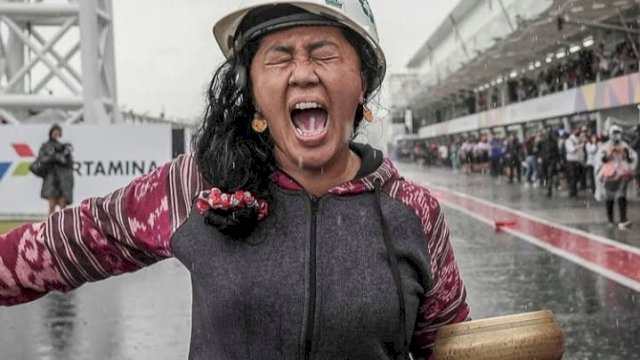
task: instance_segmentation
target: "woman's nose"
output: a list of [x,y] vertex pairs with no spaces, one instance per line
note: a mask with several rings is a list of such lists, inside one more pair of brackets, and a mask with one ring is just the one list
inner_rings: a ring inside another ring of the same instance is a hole
[[308,60],[303,60],[299,61],[296,61],[292,71],[290,75],[289,81],[289,85],[294,86],[304,87],[308,87],[316,85],[319,83],[319,78],[317,74],[315,65],[312,61]]

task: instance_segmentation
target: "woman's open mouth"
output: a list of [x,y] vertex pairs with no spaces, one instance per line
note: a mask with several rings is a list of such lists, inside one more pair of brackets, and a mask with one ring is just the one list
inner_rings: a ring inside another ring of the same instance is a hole
[[294,108],[291,112],[291,118],[298,138],[303,141],[320,140],[326,132],[328,123],[328,112],[320,105],[314,102],[302,102],[296,104]]

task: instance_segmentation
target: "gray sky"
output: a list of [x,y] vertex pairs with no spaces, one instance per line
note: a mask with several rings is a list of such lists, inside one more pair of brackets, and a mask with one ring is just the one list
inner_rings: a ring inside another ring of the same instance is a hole
[[[200,117],[204,109],[204,92],[214,70],[222,62],[222,56],[212,35],[211,29],[214,22],[226,13],[239,7],[241,0],[113,0],[114,12],[118,94],[120,104],[141,113],[148,111],[153,116],[164,110],[167,116],[181,118]],[[375,14],[382,45],[388,60],[390,71],[402,71],[405,64],[454,7],[458,0],[437,1],[433,0],[369,0]]]

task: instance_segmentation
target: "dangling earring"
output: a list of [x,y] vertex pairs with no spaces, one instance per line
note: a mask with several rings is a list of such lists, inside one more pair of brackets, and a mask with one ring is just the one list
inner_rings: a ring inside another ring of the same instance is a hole
[[254,115],[254,117],[251,122],[251,126],[253,130],[257,133],[263,133],[267,128],[268,127],[267,122],[264,118],[260,113],[256,112]]
[[363,105],[363,116],[366,121],[370,123],[374,120],[374,115],[372,111],[365,105]]

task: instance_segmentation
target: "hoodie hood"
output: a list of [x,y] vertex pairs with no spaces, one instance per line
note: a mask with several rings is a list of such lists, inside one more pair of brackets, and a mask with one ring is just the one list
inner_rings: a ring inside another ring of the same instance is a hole
[[[355,179],[337,186],[329,190],[328,193],[334,195],[353,195],[375,190],[375,184],[376,180],[380,182],[384,188],[393,179],[398,177],[398,172],[389,159],[384,157],[382,152],[367,144],[351,143],[350,149],[360,156],[362,164]],[[282,188],[289,190],[294,190],[301,191],[303,190],[297,182],[288,175],[281,171],[277,171],[271,177],[272,181]]]

